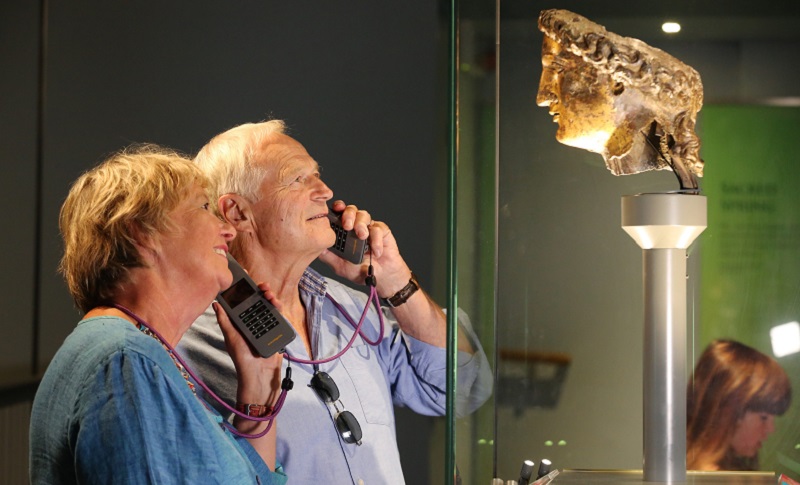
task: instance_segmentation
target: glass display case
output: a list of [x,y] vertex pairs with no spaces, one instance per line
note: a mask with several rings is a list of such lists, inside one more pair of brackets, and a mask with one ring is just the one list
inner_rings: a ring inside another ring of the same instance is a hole
[[[693,372],[703,351],[718,338],[741,343],[771,358],[786,373],[796,398],[777,408],[764,404],[750,410],[761,422],[748,450],[725,453],[739,466],[767,472],[725,476],[719,482],[708,474],[690,472],[689,483],[774,483],[773,473],[800,479],[800,300],[800,168],[792,141],[800,124],[800,87],[795,81],[800,69],[794,60],[800,50],[800,5],[727,3],[723,11],[701,0],[672,2],[654,7],[640,2],[525,2],[501,0],[493,2],[462,1],[453,3],[451,33],[452,100],[449,205],[449,305],[476,316],[474,329],[494,369],[494,394],[479,410],[464,417],[449,413],[445,443],[445,483],[490,484],[493,478],[517,480],[523,460],[551,459],[553,468],[572,471],[561,475],[561,483],[587,483],[574,470],[605,470],[594,477],[600,483],[640,483],[643,460],[644,325],[645,301],[642,250],[621,227],[621,199],[628,195],[675,192],[679,182],[669,169],[615,177],[607,169],[601,155],[559,144],[549,108],[537,106],[543,35],[536,26],[540,11],[555,7],[573,11],[622,36],[637,38],[676,57],[701,73],[705,99],[696,123],[705,167],[699,190],[707,199],[707,227],[686,251],[686,326],[684,374],[687,397],[694,400],[702,392]],[[667,34],[661,27],[667,21],[678,23],[681,31]],[[739,410],[731,428],[739,431],[747,410]],[[734,433],[714,430],[730,444]],[[634,470],[611,478],[612,470]]]

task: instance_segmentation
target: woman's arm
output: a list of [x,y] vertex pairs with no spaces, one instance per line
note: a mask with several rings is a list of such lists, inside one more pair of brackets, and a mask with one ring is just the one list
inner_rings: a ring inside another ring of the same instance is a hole
[[[263,358],[252,350],[244,338],[232,324],[220,305],[215,302],[213,306],[229,352],[233,360],[237,375],[238,386],[237,391],[237,403],[265,405],[271,409],[280,392],[282,355],[276,354],[268,358]],[[248,440],[271,470],[275,470],[276,454],[276,438],[277,422],[273,422],[271,429],[265,436]],[[254,421],[236,416],[233,424],[241,433],[256,434],[263,432],[269,421]],[[274,296],[267,285],[261,283],[259,286],[269,301],[280,310],[280,303]]]

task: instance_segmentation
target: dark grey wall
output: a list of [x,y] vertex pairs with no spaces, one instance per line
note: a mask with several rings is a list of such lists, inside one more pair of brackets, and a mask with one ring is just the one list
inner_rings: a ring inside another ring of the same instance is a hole
[[4,210],[0,211],[0,222],[4,228],[0,233],[0,259],[3,276],[0,280],[0,327],[4,336],[0,341],[0,382],[8,382],[26,377],[31,373],[34,311],[37,232],[36,215],[39,202],[36,189],[37,178],[37,118],[38,40],[39,22],[38,9],[35,3],[16,1],[0,3],[0,109],[0,201]]
[[[0,384],[32,375],[34,358],[41,373],[79,317],[56,270],[61,248],[57,227],[58,211],[72,180],[112,152],[134,142],[155,142],[193,153],[213,135],[239,123],[275,117],[286,120],[293,134],[323,166],[323,177],[338,197],[368,209],[375,218],[389,223],[407,260],[424,282],[432,280],[433,260],[444,256],[432,254],[434,195],[445,186],[436,181],[437,164],[442,164],[446,131],[440,120],[445,101],[439,13],[437,3],[426,0],[387,3],[360,0],[344,2],[314,1],[186,2],[69,0],[47,2],[42,127],[37,131],[40,30],[40,4],[35,0],[4,0],[0,5],[0,184],[3,205],[2,260]],[[38,344],[33,329],[39,328]]]

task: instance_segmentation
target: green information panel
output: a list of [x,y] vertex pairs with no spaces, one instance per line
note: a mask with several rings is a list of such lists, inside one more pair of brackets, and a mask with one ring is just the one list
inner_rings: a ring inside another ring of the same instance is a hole
[[[702,155],[706,163],[705,175],[701,181],[703,193],[708,197],[708,228],[700,238],[701,270],[699,316],[695,333],[697,355],[713,338],[730,338],[754,347],[773,357],[770,330],[779,325],[800,320],[800,153],[797,148],[800,135],[800,108],[737,106],[705,106],[701,113]],[[776,421],[776,431],[763,446],[760,456],[762,469],[789,470],[795,477],[800,471],[800,353],[776,358],[792,380],[794,399],[790,410]]]

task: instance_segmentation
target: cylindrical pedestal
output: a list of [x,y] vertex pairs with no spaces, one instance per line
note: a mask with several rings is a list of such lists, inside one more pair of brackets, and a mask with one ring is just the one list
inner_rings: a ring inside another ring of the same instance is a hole
[[643,359],[644,451],[644,477],[646,481],[672,482],[685,480],[686,458],[686,249],[650,249],[643,251],[643,268],[645,312]]
[[706,227],[706,198],[698,195],[675,194],[643,194],[622,197],[622,227],[643,249],[644,323],[644,430],[643,449],[645,482],[681,482],[686,480],[686,291],[686,249]]

